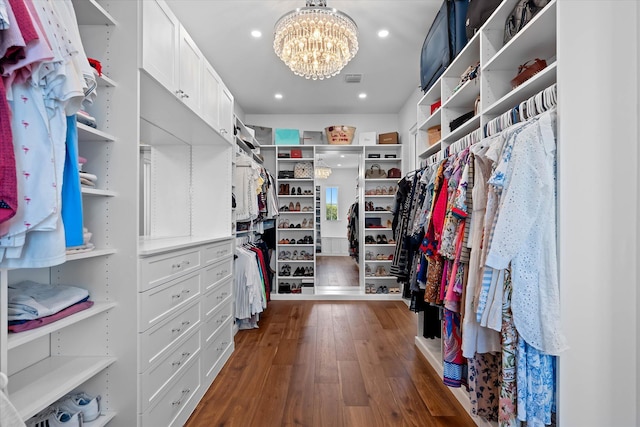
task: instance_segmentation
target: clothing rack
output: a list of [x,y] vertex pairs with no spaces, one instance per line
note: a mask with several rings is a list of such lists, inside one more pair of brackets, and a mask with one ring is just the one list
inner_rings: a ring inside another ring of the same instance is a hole
[[426,159],[423,166],[427,167],[441,162],[449,156],[460,152],[483,139],[483,138],[497,134],[517,123],[530,120],[539,115],[556,107],[557,105],[557,84],[553,84],[511,109],[491,120],[482,128],[477,129],[459,139]]

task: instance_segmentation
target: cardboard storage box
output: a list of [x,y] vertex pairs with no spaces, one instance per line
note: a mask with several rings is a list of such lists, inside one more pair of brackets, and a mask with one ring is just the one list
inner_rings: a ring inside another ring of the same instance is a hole
[[392,132],[388,133],[380,134],[378,138],[378,144],[398,144],[398,132]]
[[300,145],[300,135],[298,129],[289,129],[275,128],[275,145]]
[[427,132],[428,138],[428,146],[431,146],[440,141],[441,137],[441,127],[442,126],[439,125],[428,128]]
[[376,145],[377,132],[361,132],[359,133],[358,144],[361,145]]

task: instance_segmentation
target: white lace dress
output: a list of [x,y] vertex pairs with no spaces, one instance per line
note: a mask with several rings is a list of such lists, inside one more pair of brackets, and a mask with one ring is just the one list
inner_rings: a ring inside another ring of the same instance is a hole
[[[555,139],[555,113],[546,113],[537,120],[519,129],[511,156],[502,159],[511,163],[512,174],[508,179],[508,185],[503,190],[500,209],[487,259],[486,265],[495,269],[506,269],[511,262],[513,287],[512,306],[514,322],[518,332],[528,344],[546,354],[557,355],[568,347],[561,331],[558,276],[556,250]],[[489,184],[500,186],[506,177],[493,174]]]

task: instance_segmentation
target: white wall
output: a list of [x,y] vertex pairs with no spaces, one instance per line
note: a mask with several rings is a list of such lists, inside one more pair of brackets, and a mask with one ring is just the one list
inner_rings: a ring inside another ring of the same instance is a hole
[[400,132],[398,119],[398,115],[394,114],[346,114],[342,115],[320,114],[262,115],[246,114],[244,123],[274,128],[282,128],[299,129],[301,133],[304,131],[324,131],[324,128],[333,125],[347,125],[356,127],[356,134],[354,138],[354,144],[357,140],[359,132],[371,132],[384,133],[396,131]]
[[[347,247],[344,243],[347,239],[347,213],[351,205],[356,199],[356,181],[358,176],[358,172],[357,168],[339,169],[334,168],[332,173],[328,179],[315,181],[321,186],[321,218],[322,254],[344,255],[348,255],[348,251],[343,250]],[[325,218],[325,189],[328,187],[338,187],[338,221],[327,221]],[[334,239],[344,240],[344,242],[339,242]]]
[[638,425],[638,309],[638,164],[638,21],[638,3],[634,1],[561,1],[557,3],[558,26],[559,164],[560,274],[562,318],[570,349],[559,358],[559,426],[599,427],[604,426],[627,427]]
[[417,104],[423,94],[418,86],[415,91],[409,97],[399,113],[399,126],[401,130],[401,138],[405,146],[403,151],[404,159],[404,165],[405,172],[415,169],[419,166],[418,154],[427,148],[426,144],[422,142],[423,145],[416,147],[415,137],[409,132],[417,123]]

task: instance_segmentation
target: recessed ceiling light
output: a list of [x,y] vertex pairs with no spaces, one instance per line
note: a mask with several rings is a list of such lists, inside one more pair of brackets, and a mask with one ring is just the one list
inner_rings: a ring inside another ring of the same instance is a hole
[[277,93],[274,95],[275,99],[283,99],[283,95],[281,93]]
[[341,154],[340,157],[343,158],[346,156],[343,154]]
[[367,94],[365,93],[361,93],[358,95],[360,99],[365,99],[367,96]]
[[338,168],[339,167],[343,166],[341,164],[337,164]]
[[257,30],[252,30],[251,33],[252,37],[257,38],[263,37],[261,31]]
[[383,30],[378,31],[378,37],[382,38],[386,38],[389,34],[389,31],[385,29],[381,29]]

